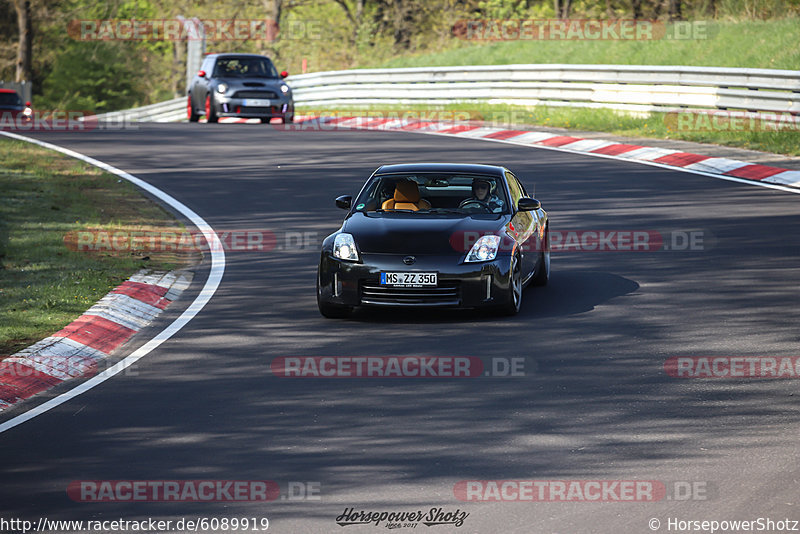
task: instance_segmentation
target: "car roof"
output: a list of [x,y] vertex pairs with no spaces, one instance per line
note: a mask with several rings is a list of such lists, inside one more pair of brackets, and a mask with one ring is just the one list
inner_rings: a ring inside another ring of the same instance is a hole
[[448,173],[489,175],[502,177],[506,169],[502,166],[479,164],[436,163],[415,163],[413,164],[397,164],[383,165],[376,170],[375,174],[416,173]]
[[205,56],[208,57],[222,58],[231,57],[251,57],[271,59],[267,56],[262,55],[258,54],[246,53],[212,53]]
[[0,93],[15,93],[16,95],[16,91],[12,89],[8,89],[0,88]]

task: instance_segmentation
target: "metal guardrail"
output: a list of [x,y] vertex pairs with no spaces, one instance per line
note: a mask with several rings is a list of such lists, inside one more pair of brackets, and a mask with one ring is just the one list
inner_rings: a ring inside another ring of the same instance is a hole
[[520,65],[353,70],[316,73],[295,76],[289,79],[296,103],[305,106],[372,104],[454,103],[459,102],[513,103],[523,105],[542,105],[607,107],[637,111],[665,111],[680,108],[691,108],[800,113],[800,71],[698,67],[599,65],[520,64]]
[[[295,104],[300,108],[343,106],[474,103],[587,107],[616,109],[633,112],[673,111],[677,109],[721,109],[750,112],[800,113],[800,71],[669,66],[531,64],[492,66],[442,67],[332,71],[291,76],[287,81],[293,89]],[[158,121],[162,122],[185,119],[185,96],[164,103],[98,116],[98,118]]]
[[96,115],[97,120],[105,122],[116,122],[120,123],[131,122],[175,122],[186,119],[186,109],[187,101],[186,97],[180,97],[174,99],[151,105],[119,111],[100,114]]

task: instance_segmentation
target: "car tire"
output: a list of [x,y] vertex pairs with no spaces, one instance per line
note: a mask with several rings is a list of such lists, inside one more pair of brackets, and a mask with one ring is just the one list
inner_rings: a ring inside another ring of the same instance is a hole
[[532,285],[537,286],[546,286],[548,283],[550,275],[550,256],[551,252],[550,250],[549,227],[547,227],[545,233],[545,240],[537,262],[537,271],[531,282]]
[[320,296],[319,279],[318,275],[317,280],[316,288],[318,308],[322,316],[331,319],[339,319],[348,317],[352,311],[352,307],[333,304],[322,301]]
[[509,278],[508,299],[507,303],[499,307],[499,311],[502,315],[511,316],[515,315],[520,312],[523,292],[522,277],[522,262],[516,253],[513,257],[509,271]]
[[207,122],[210,123],[218,123],[218,118],[214,107],[212,98],[210,94],[207,94],[205,102],[205,107]]
[[189,95],[187,105],[187,117],[190,122],[198,122],[200,115],[195,112],[194,108],[191,95]]
[[284,116],[281,120],[282,123],[285,124],[292,123],[294,122],[293,117],[294,116]]

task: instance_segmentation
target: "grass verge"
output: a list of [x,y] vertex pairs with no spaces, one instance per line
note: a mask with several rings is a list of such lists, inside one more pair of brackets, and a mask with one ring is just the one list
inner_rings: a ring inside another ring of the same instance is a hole
[[404,106],[370,106],[332,109],[318,108],[311,109],[299,108],[298,113],[339,114],[358,114],[377,117],[410,116],[427,113],[432,118],[443,120],[480,120],[488,126],[505,127],[512,125],[516,127],[541,126],[600,132],[623,136],[680,140],[729,146],[792,156],[800,156],[800,131],[794,122],[791,130],[786,128],[781,131],[756,131],[736,127],[736,123],[727,124],[723,121],[714,122],[706,132],[702,126],[710,123],[696,120],[691,123],[696,130],[681,130],[674,116],[662,113],[654,113],[647,117],[641,117],[608,109],[601,109],[539,106],[531,108],[509,105],[494,105],[479,103],[464,103],[439,106],[408,105]]
[[82,162],[27,143],[3,138],[0,142],[0,313],[0,358],[7,356],[57,331],[75,319],[110,290],[139,269],[148,268],[168,270],[187,265],[199,259],[198,252],[159,251],[127,246],[105,247],[89,252],[78,250],[67,236],[86,230],[129,231],[144,227],[153,227],[178,233],[184,228],[163,208],[143,195],[130,183]]
[[687,34],[689,38],[678,39],[630,40],[555,40],[467,41],[453,38],[450,49],[434,53],[401,56],[387,61],[362,66],[392,68],[407,67],[524,64],[547,63],[586,64],[665,65],[705,66],[796,70],[800,64],[800,18],[787,17],[782,19],[768,20],[713,21],[693,21],[701,31],[694,31]]

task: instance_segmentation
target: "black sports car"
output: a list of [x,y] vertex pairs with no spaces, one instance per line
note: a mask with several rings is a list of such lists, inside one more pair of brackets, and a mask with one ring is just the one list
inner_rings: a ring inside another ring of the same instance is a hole
[[514,314],[519,311],[524,287],[528,284],[545,285],[549,280],[550,262],[548,218],[539,201],[529,197],[524,187],[509,169],[500,166],[440,163],[388,165],[378,168],[367,181],[354,202],[350,195],[336,198],[336,206],[349,211],[341,228],[323,241],[317,280],[317,299],[320,312],[327,317],[344,317],[356,306],[389,306],[494,307],[502,313]]

